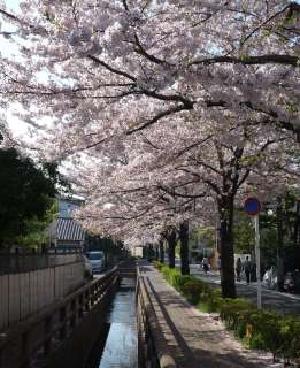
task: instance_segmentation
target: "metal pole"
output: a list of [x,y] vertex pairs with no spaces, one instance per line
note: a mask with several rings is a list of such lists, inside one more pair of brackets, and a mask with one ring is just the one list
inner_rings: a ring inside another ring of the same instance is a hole
[[261,272],[260,268],[261,264],[260,257],[260,238],[259,219],[259,215],[254,216],[255,234],[255,250],[256,268],[256,272],[257,292],[257,308],[261,309],[262,306],[261,301]]

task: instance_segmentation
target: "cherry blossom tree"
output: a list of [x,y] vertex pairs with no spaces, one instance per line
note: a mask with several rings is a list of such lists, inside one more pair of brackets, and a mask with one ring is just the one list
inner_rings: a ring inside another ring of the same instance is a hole
[[[163,231],[162,225],[181,227],[180,235],[186,234],[186,223],[209,221],[218,213],[221,223],[222,273],[223,296],[234,296],[232,236],[233,206],[250,184],[254,190],[264,192],[273,187],[280,188],[291,174],[285,171],[283,181],[278,179],[291,157],[287,148],[296,145],[292,134],[299,135],[299,3],[280,0],[261,2],[227,1],[221,4],[188,0],[164,1],[129,0],[115,1],[81,1],[21,1],[22,12],[8,10],[2,0],[0,10],[4,28],[0,35],[15,51],[1,54],[1,106],[9,108],[13,103],[23,103],[23,109],[18,112],[19,117],[33,127],[32,134],[38,134],[38,149],[41,157],[53,159],[71,157],[78,166],[76,181],[88,197],[85,225],[124,238],[130,234],[139,237],[146,227],[155,237]],[[89,169],[81,168],[77,161],[81,154],[89,159]],[[52,123],[46,129],[41,122],[50,117]],[[8,23],[13,26],[13,30],[5,28]]]
[[[293,133],[271,128],[260,122],[238,122],[236,116],[227,115],[227,124],[222,127],[217,119],[223,117],[214,113],[209,122],[198,124],[199,118],[184,124],[185,129],[181,128],[182,121],[171,122],[165,121],[161,125],[161,130],[152,128],[124,141],[120,155],[112,157],[110,152],[105,153],[113,161],[109,172],[107,161],[102,152],[97,153],[100,158],[92,170],[88,163],[87,169],[79,168],[82,178],[78,178],[76,172],[77,181],[82,179],[82,186],[86,190],[92,172],[96,175],[93,187],[89,189],[92,194],[89,203],[94,212],[98,229],[102,228],[111,231],[116,228],[120,237],[128,233],[143,232],[146,226],[151,227],[157,238],[169,226],[176,226],[182,244],[187,240],[187,222],[194,224],[204,223],[213,224],[218,214],[221,224],[222,282],[224,296],[234,296],[233,251],[232,229],[234,204],[241,205],[246,193],[252,191],[264,198],[266,194],[275,196],[295,175],[285,173],[291,157],[290,148],[295,145]],[[187,246],[181,248],[183,274],[189,272],[186,252]],[[89,220],[89,214],[85,213],[85,217]]]
[[[4,26],[7,22],[16,26],[12,32],[3,30],[1,35],[6,38],[8,43],[15,46],[17,56],[3,54],[1,59],[2,89],[3,102],[15,100],[24,103],[27,111],[21,117],[33,125],[43,116],[52,116],[54,121],[53,139],[67,153],[93,146],[97,147],[114,136],[133,134],[161,121],[166,115],[175,118],[184,111],[188,115],[194,111],[204,117],[208,110],[236,113],[242,120],[250,116],[267,124],[298,132],[299,126],[299,112],[297,106],[299,98],[299,4],[293,1],[279,0],[264,2],[249,1],[245,4],[238,1],[227,1],[221,4],[188,0],[164,1],[128,0],[116,1],[77,1],[43,0],[21,1],[22,12],[8,10],[2,0],[0,11]],[[48,138],[48,146],[54,143]]]

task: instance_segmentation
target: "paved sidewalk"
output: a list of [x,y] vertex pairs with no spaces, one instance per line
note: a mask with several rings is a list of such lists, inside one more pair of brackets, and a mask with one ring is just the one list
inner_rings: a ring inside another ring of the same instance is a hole
[[159,318],[160,326],[168,343],[171,352],[180,368],[262,368],[279,367],[282,365],[272,363],[272,356],[269,354],[260,354],[256,352],[247,351],[239,342],[234,339],[230,332],[226,331],[221,321],[214,320],[213,316],[200,312],[185,301],[174,288],[173,288],[163,279],[162,275],[149,264],[145,262],[140,264],[141,275],[149,277],[149,283],[157,303],[160,307],[163,318]]

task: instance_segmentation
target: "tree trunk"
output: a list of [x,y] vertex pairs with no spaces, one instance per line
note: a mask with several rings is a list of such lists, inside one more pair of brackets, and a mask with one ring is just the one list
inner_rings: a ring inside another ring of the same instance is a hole
[[157,245],[155,245],[155,260],[158,261],[159,261],[159,246]]
[[162,263],[164,263],[164,250],[163,239],[160,239],[159,245],[159,249],[160,261]]
[[148,248],[148,261],[153,261],[151,260],[155,259],[155,252],[154,248],[152,244],[149,244],[147,248]]
[[297,209],[295,217],[294,232],[293,236],[293,240],[295,248],[295,268],[298,269],[300,268],[300,238],[299,240],[300,234],[300,200],[296,200]]
[[283,291],[284,277],[284,271],[283,250],[284,237],[283,230],[283,215],[282,198],[278,198],[278,202],[276,214],[277,218],[277,276],[278,278],[277,283],[277,287],[279,291]]
[[236,298],[236,290],[234,280],[234,262],[233,239],[233,196],[229,196],[222,199],[222,205],[218,207],[221,222],[220,231],[221,255],[221,276],[222,294],[223,298]]
[[298,246],[299,244],[299,240],[300,222],[300,200],[296,200],[296,210],[294,226],[293,233],[293,242],[295,246]]
[[176,231],[177,230],[173,229],[169,232],[167,239],[168,243],[168,248],[169,266],[171,268],[175,268],[175,257],[176,239]]
[[180,247],[181,267],[181,274],[184,275],[188,275],[190,274],[189,255],[189,225],[187,221],[185,221],[179,225],[179,231]]

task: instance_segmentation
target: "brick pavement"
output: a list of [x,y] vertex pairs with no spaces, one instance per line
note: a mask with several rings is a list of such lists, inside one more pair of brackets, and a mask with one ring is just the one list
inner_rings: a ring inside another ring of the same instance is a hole
[[279,363],[273,363],[271,355],[246,350],[239,342],[235,340],[230,332],[226,331],[222,322],[213,318],[213,316],[202,313],[192,306],[173,288],[163,279],[162,275],[149,264],[143,261],[140,265],[141,275],[148,277],[150,287],[159,314],[158,318],[160,326],[168,343],[172,355],[180,368],[271,368],[280,367]]

